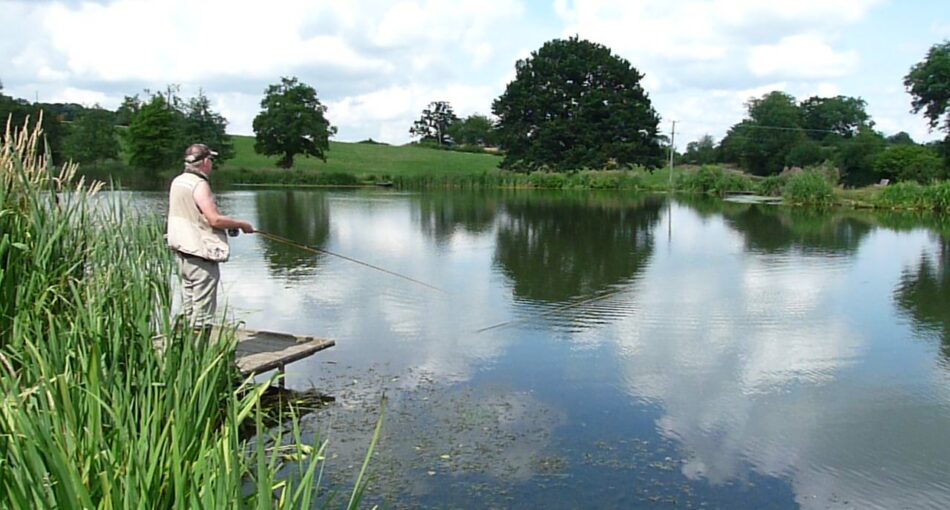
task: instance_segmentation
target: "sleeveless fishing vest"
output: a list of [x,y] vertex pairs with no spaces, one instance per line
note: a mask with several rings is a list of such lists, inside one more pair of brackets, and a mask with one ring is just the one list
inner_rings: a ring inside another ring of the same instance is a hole
[[213,229],[196,204],[193,195],[195,188],[204,178],[193,173],[185,172],[176,177],[171,183],[169,195],[169,208],[167,226],[167,243],[170,248],[184,254],[197,256],[214,262],[226,262],[230,252],[226,232],[221,229]]

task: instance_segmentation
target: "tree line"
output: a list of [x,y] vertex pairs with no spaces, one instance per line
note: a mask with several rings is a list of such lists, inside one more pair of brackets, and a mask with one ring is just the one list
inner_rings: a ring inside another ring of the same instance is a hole
[[679,162],[695,164],[729,163],[759,176],[775,175],[789,168],[802,168],[828,162],[839,170],[843,182],[852,185],[866,185],[881,179],[927,183],[937,179],[946,178],[950,167],[950,156],[947,152],[947,141],[917,144],[905,131],[886,137],[874,128],[875,124],[866,110],[866,102],[859,98],[845,96],[825,97],[814,96],[801,101],[784,92],[773,91],[747,102],[747,116],[731,127],[718,145],[709,134],[689,143],[684,153],[678,156]]
[[658,133],[659,118],[640,82],[644,76],[626,60],[616,55],[608,47],[574,37],[549,41],[527,58],[515,62],[516,77],[492,104],[492,113],[496,120],[477,114],[461,120],[456,117],[450,104],[444,101],[431,102],[408,132],[421,141],[442,147],[458,143],[463,146],[497,146],[505,152],[501,167],[519,171],[597,169],[639,165],[651,168],[662,162],[663,154]]
[[[600,169],[661,166],[671,149],[669,140],[658,131],[660,119],[641,83],[644,74],[605,46],[575,37],[548,41],[528,57],[515,62],[516,77],[491,104],[491,116],[475,114],[461,120],[447,101],[431,101],[408,131],[423,144],[467,150],[497,147],[505,155],[500,166],[517,171]],[[912,99],[912,112],[923,113],[932,128],[948,133],[942,142],[918,145],[905,132],[888,137],[875,130],[864,99],[849,96],[811,97],[801,101],[784,92],[774,91],[748,101],[746,117],[732,127],[718,144],[708,135],[689,143],[678,159],[687,163],[729,163],[754,174],[773,175],[788,169],[828,162],[838,167],[846,182],[863,185],[880,177],[927,182],[948,177],[950,159],[950,40],[933,46],[923,60],[911,67],[903,82]],[[4,96],[0,84],[0,115],[13,114],[14,125],[41,109],[48,112],[43,124],[55,158],[89,162],[118,157],[120,140],[133,166],[158,170],[174,164],[187,145],[198,139],[218,149],[223,160],[233,156],[233,147],[226,131],[227,119],[211,109],[209,100],[200,90],[196,98],[182,99],[175,85],[164,91],[126,97],[116,112],[73,105],[34,104]],[[289,169],[298,155],[327,159],[330,138],[336,133],[314,88],[291,76],[265,89],[260,112],[253,121],[256,152],[278,158],[278,165]]]
[[[423,143],[442,147],[499,145],[507,154],[501,166],[517,170],[556,170],[597,169],[635,165],[658,167],[670,141],[656,130],[659,119],[639,83],[643,76],[625,60],[612,54],[606,47],[576,38],[552,41],[516,64],[516,77],[492,106],[494,121],[478,114],[459,120],[446,100],[431,102],[409,131]],[[950,41],[932,47],[924,60],[911,68],[903,83],[912,97],[912,112],[923,112],[931,127],[948,132],[945,140],[918,145],[905,131],[886,137],[875,128],[864,99],[848,96],[810,97],[800,102],[786,92],[774,91],[746,102],[747,117],[731,127],[719,144],[708,134],[688,144],[684,153],[675,155],[679,162],[697,164],[728,163],[759,176],[775,175],[787,169],[827,163],[837,167],[845,184],[864,185],[883,179],[929,182],[948,177],[950,170]]]
[[[87,107],[78,104],[34,103],[4,95],[0,83],[0,118],[9,119],[12,129],[22,128],[29,118],[35,121],[41,117],[44,131],[54,162],[58,164],[69,160],[85,164],[94,164],[118,160],[124,148],[130,166],[148,171],[154,176],[161,170],[170,168],[180,162],[185,148],[198,141],[214,148],[218,153],[218,161],[225,161],[235,156],[231,136],[226,133],[227,121],[224,116],[212,109],[210,100],[201,90],[192,98],[182,98],[178,85],[169,85],[162,91],[145,90],[141,95],[126,96],[115,112],[97,106]],[[268,86],[261,102],[262,109],[252,123],[256,134],[255,151],[268,156],[278,156],[278,165],[285,168],[292,167],[294,157],[301,154],[326,159],[330,138],[337,131],[325,118],[326,107],[318,101],[315,89],[293,78],[282,78],[280,83]]]

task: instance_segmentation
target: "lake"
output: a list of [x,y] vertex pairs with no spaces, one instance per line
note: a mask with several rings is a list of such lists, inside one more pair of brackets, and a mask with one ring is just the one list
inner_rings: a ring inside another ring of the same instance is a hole
[[[374,477],[366,502],[389,508],[516,508],[949,508],[950,496],[950,221],[857,211],[817,212],[716,200],[613,193],[513,191],[400,193],[381,190],[255,190],[219,192],[219,208],[270,233],[363,261],[438,287],[442,292],[330,255],[314,254],[251,234],[232,239],[232,260],[222,267],[221,308],[248,327],[333,338],[337,346],[286,368],[289,389],[317,389],[335,400],[303,420],[305,432],[330,440],[327,474],[332,487],[346,492],[355,479],[386,395],[385,427],[370,468]],[[136,194],[143,207],[164,208],[164,194]]]

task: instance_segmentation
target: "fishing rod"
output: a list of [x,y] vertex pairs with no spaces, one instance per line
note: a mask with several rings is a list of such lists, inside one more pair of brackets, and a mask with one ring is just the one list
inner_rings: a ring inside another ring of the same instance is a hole
[[598,296],[595,296],[578,302],[565,305],[542,313],[537,315],[525,318],[509,320],[478,329],[475,334],[490,330],[505,327],[510,325],[537,319],[573,308],[612,297],[625,291],[624,288]]
[[429,284],[401,274],[337,253],[327,250],[302,244],[280,236],[259,230],[253,232],[266,238],[313,253],[330,255],[386,273],[426,287],[439,292],[445,293],[445,291]]

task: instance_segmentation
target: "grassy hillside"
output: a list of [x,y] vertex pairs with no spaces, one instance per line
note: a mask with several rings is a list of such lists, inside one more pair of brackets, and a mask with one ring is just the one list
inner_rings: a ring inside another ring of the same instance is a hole
[[[433,176],[469,175],[496,170],[502,158],[495,155],[447,151],[415,146],[392,146],[379,144],[331,142],[326,162],[314,158],[298,157],[294,158],[294,169],[300,171],[318,171],[322,173],[347,173],[363,179],[369,176],[381,177],[416,176],[422,175]],[[254,137],[234,135],[233,138],[236,156],[224,164],[226,170],[267,170],[276,168],[277,157],[267,157],[254,153]]]
[[[560,174],[539,172],[533,174],[515,173],[500,170],[501,156],[491,154],[449,151],[414,145],[394,146],[370,143],[331,142],[326,163],[316,158],[295,157],[293,169],[282,169],[275,166],[278,158],[259,155],[254,150],[254,136],[232,135],[236,157],[224,162],[211,176],[216,185],[244,184],[297,186],[302,185],[368,185],[386,182],[401,188],[432,188],[455,187],[492,188],[619,189],[666,189],[669,178],[668,170],[663,168],[650,172],[640,168],[623,171],[583,171]],[[154,173],[128,167],[125,154],[122,162],[108,162],[83,166],[79,171],[88,178],[112,182],[135,189],[164,189],[175,175],[181,171],[179,165]],[[677,168],[676,176],[691,171],[685,168]]]

